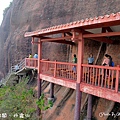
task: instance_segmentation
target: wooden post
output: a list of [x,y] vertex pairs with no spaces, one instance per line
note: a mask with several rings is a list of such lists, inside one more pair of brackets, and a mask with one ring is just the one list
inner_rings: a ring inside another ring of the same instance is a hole
[[50,83],[50,98],[52,98],[53,100],[54,96],[54,83]]
[[[40,75],[41,71],[41,65],[40,61],[42,57],[42,43],[40,39],[39,38],[38,51],[38,78],[37,82],[38,90],[37,98],[39,99],[41,95],[41,86],[42,88],[41,83]],[[40,112],[40,107],[39,109],[37,105],[37,115],[40,116],[41,110]]]
[[80,83],[82,80],[82,72],[83,68],[82,67],[83,59],[83,55],[84,51],[83,53],[84,47],[84,41],[82,33],[82,30],[79,34],[78,47],[78,53],[77,68],[77,76],[76,91],[76,96],[75,111],[75,115],[74,120],[80,120],[80,116],[81,106],[81,102],[82,92],[80,90]]
[[56,59],[55,61],[54,72],[54,77],[56,77],[56,72],[57,66]]
[[88,94],[88,100],[87,113],[87,120],[91,120],[92,116],[92,95],[90,94]]
[[[54,83],[50,83],[50,99],[54,99]],[[56,69],[57,65],[56,61],[55,59],[54,72],[54,77],[56,77],[56,71],[57,67]]]
[[[119,70],[117,69],[116,73],[116,77],[115,88],[115,92],[118,92],[119,82]],[[120,67],[118,66],[117,66],[118,68]]]

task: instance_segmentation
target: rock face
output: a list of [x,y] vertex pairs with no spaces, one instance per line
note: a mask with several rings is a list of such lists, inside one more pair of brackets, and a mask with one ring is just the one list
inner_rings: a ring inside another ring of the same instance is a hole
[[[31,38],[24,38],[24,33],[30,31],[32,31],[53,26],[66,23],[83,19],[102,15],[119,12],[120,10],[120,0],[13,0],[13,2],[10,7],[7,11],[5,15],[1,26],[0,27],[0,80],[7,73],[11,65],[15,65],[16,64],[26,57],[28,57],[29,52],[33,54],[38,51],[37,50],[37,46],[35,45],[32,46],[31,42]],[[73,53],[76,52],[76,48],[74,52],[73,47],[71,47],[66,45],[54,43],[47,43],[43,44],[43,52],[42,57],[45,58],[49,58],[50,60],[67,61],[69,60],[69,56],[71,55],[71,50]],[[56,118],[56,116],[48,116],[52,119],[60,120],[64,118],[64,114],[69,115],[65,113],[68,109],[70,109],[69,113],[72,116],[67,116],[66,119],[72,118],[70,119],[73,120],[73,116],[74,112],[73,111],[74,105],[75,95],[74,91],[70,90],[64,94],[69,93],[67,97],[63,97],[67,102],[69,97],[69,102],[66,104],[70,107],[68,108],[64,107],[64,112],[64,113],[57,113],[55,114],[62,117],[60,119]],[[100,43],[93,41],[89,41],[89,40],[85,42],[85,54],[84,58],[85,60],[91,50],[95,56],[97,55],[97,51],[100,45]],[[117,44],[108,46],[106,46],[106,49],[109,54],[113,55],[113,60],[115,60],[115,64],[119,64],[120,54],[114,54],[116,50],[118,53],[120,48],[118,42]],[[59,111],[59,106],[54,110]],[[60,101],[59,101],[57,102],[61,102],[60,105],[61,105],[65,104]],[[61,91],[65,90],[66,89],[61,89]],[[97,114],[96,112],[95,115]]]
[[[118,12],[120,7],[120,1],[118,0],[110,0],[112,1],[106,0],[107,1],[101,0],[91,0],[90,2],[87,0],[86,1],[82,0],[65,0],[67,1],[61,0],[40,0],[42,1],[34,0],[25,0],[27,1],[21,0],[13,0],[13,3],[11,4],[4,17],[4,19],[0,28],[0,78],[4,76],[3,75],[7,73],[11,65],[13,65],[17,63],[22,59],[28,56],[29,53],[33,53],[37,51],[36,46],[32,47],[31,44],[31,38],[24,38],[24,33],[27,31],[32,31],[52,26],[70,22],[96,16],[108,14],[115,12]],[[44,46],[43,51],[43,58],[48,58],[52,60],[59,59],[57,60],[67,61],[69,55],[65,55],[70,53],[66,51],[69,51],[69,47],[65,45],[59,44],[50,43],[46,43]],[[51,51],[53,51],[48,54],[47,50]]]

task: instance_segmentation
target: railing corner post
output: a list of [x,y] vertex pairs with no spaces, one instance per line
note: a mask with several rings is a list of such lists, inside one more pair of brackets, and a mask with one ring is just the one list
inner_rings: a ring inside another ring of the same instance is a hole
[[[116,81],[115,88],[115,92],[118,92],[119,82],[119,70],[117,68],[116,75]],[[118,68],[120,67],[118,66],[117,66]]]

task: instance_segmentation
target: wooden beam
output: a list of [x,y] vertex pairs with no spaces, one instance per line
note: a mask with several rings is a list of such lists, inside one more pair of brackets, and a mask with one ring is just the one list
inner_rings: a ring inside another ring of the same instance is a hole
[[[55,38],[46,37],[42,37],[41,39],[49,39],[48,43],[49,42],[53,42],[66,44],[73,45],[74,43],[75,42],[69,41],[64,40],[66,39],[62,39],[61,38],[65,38],[67,37],[68,38],[68,36],[65,35],[67,34],[64,33],[62,33],[62,37],[60,38]],[[67,33],[69,33],[70,36],[72,36],[72,33],[71,35],[68,31]],[[46,42],[46,40],[45,41],[43,40],[43,42]],[[56,41],[54,40],[57,39]],[[61,39],[62,40],[58,40],[60,39]]]
[[106,32],[106,28],[104,27],[102,27],[102,33],[105,33]]
[[[31,38],[38,37],[36,38],[41,38],[41,41],[44,42],[52,42],[61,43],[65,44],[74,45],[75,43],[71,41],[67,41],[64,39],[69,39],[73,36],[65,36],[65,33],[62,33],[62,37],[58,38],[54,38],[42,36],[35,36]],[[32,42],[30,43],[37,44],[41,44],[38,42],[36,42],[32,40]]]
[[55,77],[48,76],[41,74],[40,73],[40,78],[46,81],[57,84],[63,86],[74,89],[76,89],[76,81],[72,80],[68,80],[57,78],[53,78]]
[[119,102],[120,102],[120,96],[119,98],[120,94],[119,92],[115,92],[115,90],[107,89],[109,88],[104,88],[96,86],[91,85],[86,83],[81,83],[80,86],[80,91],[84,92],[85,93],[92,94],[92,95],[107,99],[112,101]]
[[68,34],[70,36],[72,36],[72,33],[68,32],[65,33]]
[[109,32],[113,32],[113,30],[109,27],[105,27],[105,29]]
[[51,42],[61,43],[65,44],[74,45],[75,43],[71,41],[61,40],[59,41],[48,41]]
[[[62,42],[62,40],[65,41],[65,39],[71,39],[72,38],[72,34],[70,33],[66,33],[70,35],[70,36],[61,37],[57,38],[53,38],[41,36],[38,37],[41,37],[41,41],[44,42],[57,42],[58,40],[58,43],[63,43],[73,45],[73,42],[67,41],[66,42]],[[97,37],[85,37],[88,35],[94,35],[92,36],[97,35],[87,31],[84,31],[84,33],[83,37],[85,38],[89,38],[93,40],[99,41],[100,42],[109,43],[110,44],[114,42],[112,40],[107,38],[108,37],[100,37],[100,36],[96,38]],[[76,38],[78,38],[78,35],[76,35]],[[35,35],[34,37],[36,37]],[[102,33],[101,32],[101,34],[102,34]],[[66,43],[67,42],[69,43]]]
[[45,39],[41,39],[42,42],[46,42],[57,41],[61,40],[70,39],[73,37],[71,36],[65,36],[65,37],[53,38]]
[[[48,42],[52,42],[61,43],[65,44],[74,45],[75,43],[71,41],[61,40],[57,41],[46,41]],[[40,42],[30,42],[33,44],[40,44]],[[42,42],[47,42],[45,41],[44,41]]]
[[[92,37],[88,37],[89,38],[96,41],[107,43],[112,44],[114,42],[112,40],[106,37],[98,37],[96,38]],[[95,35],[93,33],[86,31],[84,31],[84,35],[82,36],[85,38],[87,37],[84,37],[84,36],[88,34],[93,35]]]
[[103,33],[91,34],[84,34],[83,37],[86,38],[101,37],[110,36],[120,36],[120,32],[106,32],[108,33]]

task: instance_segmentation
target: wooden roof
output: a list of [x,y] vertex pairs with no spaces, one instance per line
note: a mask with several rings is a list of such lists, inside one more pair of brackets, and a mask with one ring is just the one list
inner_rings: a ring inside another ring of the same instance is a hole
[[[120,25],[120,12],[115,13],[117,14],[113,13],[109,15],[107,15],[91,18],[87,18],[83,20],[83,19],[79,21],[69,22],[71,23],[63,24],[59,25],[48,28],[43,29],[31,32],[26,32],[24,36],[27,37],[43,36],[52,34],[56,34],[62,32],[71,32],[72,28],[73,29],[81,28],[85,30],[86,29],[91,29],[98,28],[107,27],[111,26]],[[94,36],[93,34],[92,37]]]

